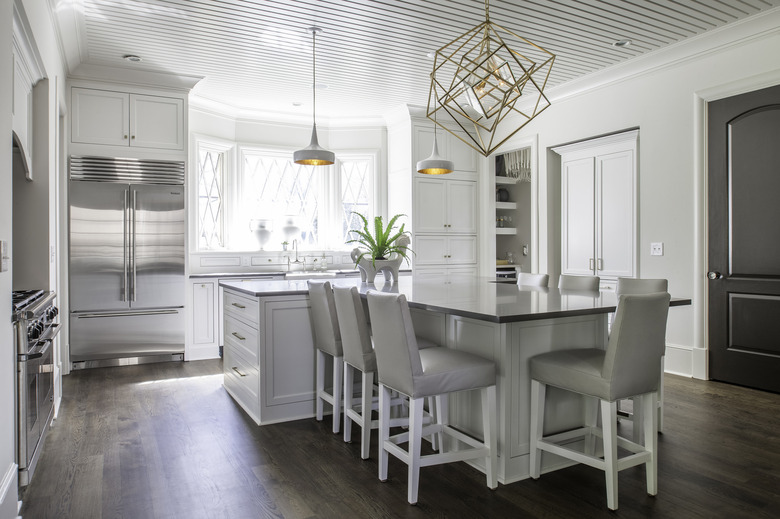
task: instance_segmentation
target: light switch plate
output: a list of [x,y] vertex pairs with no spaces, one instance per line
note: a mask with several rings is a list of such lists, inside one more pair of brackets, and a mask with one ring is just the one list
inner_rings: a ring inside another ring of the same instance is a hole
[[4,272],[8,271],[9,267],[9,259],[10,261],[9,253],[9,249],[8,251],[9,246],[8,241],[2,240],[0,243],[0,272]]
[[663,247],[663,242],[652,242],[651,245],[651,250],[650,254],[653,256],[663,256],[664,252]]

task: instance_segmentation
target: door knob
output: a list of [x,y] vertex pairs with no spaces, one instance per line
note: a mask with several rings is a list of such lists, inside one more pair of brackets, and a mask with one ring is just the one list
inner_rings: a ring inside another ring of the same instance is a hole
[[707,275],[710,280],[722,279],[723,275],[719,272],[715,271],[709,271]]

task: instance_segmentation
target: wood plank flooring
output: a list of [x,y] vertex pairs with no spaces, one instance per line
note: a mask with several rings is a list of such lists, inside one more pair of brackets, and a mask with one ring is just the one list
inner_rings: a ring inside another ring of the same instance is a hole
[[780,395],[717,383],[666,375],[666,432],[659,437],[659,495],[653,499],[645,494],[645,469],[638,467],[620,472],[618,512],[607,511],[603,473],[582,465],[489,490],[481,473],[462,463],[422,469],[418,506],[406,504],[406,467],[391,457],[388,482],[377,481],[376,434],[372,436],[372,459],[361,461],[359,443],[346,444],[330,431],[330,417],[319,423],[312,419],[261,427],[255,425],[221,387],[220,360],[121,367],[78,371],[64,378],[64,397],[59,417],[48,436],[36,474],[23,495],[22,515],[25,519],[162,518],[519,518],[644,517],[701,518],[780,518]]

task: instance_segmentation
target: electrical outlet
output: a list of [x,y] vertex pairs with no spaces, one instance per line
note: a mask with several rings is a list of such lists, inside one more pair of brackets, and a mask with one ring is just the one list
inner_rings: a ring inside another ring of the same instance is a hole
[[527,244],[523,244],[522,248],[522,252],[523,256],[527,256],[529,251],[528,245]]
[[652,242],[651,245],[651,250],[650,254],[653,256],[663,256],[664,253],[663,248],[663,242]]

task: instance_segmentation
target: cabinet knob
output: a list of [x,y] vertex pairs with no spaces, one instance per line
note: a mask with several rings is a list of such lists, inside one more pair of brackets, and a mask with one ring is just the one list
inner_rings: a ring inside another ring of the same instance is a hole
[[128,135],[123,135],[123,139],[127,139],[128,137]]
[[134,134],[131,138],[131,139],[135,139],[136,137]]

